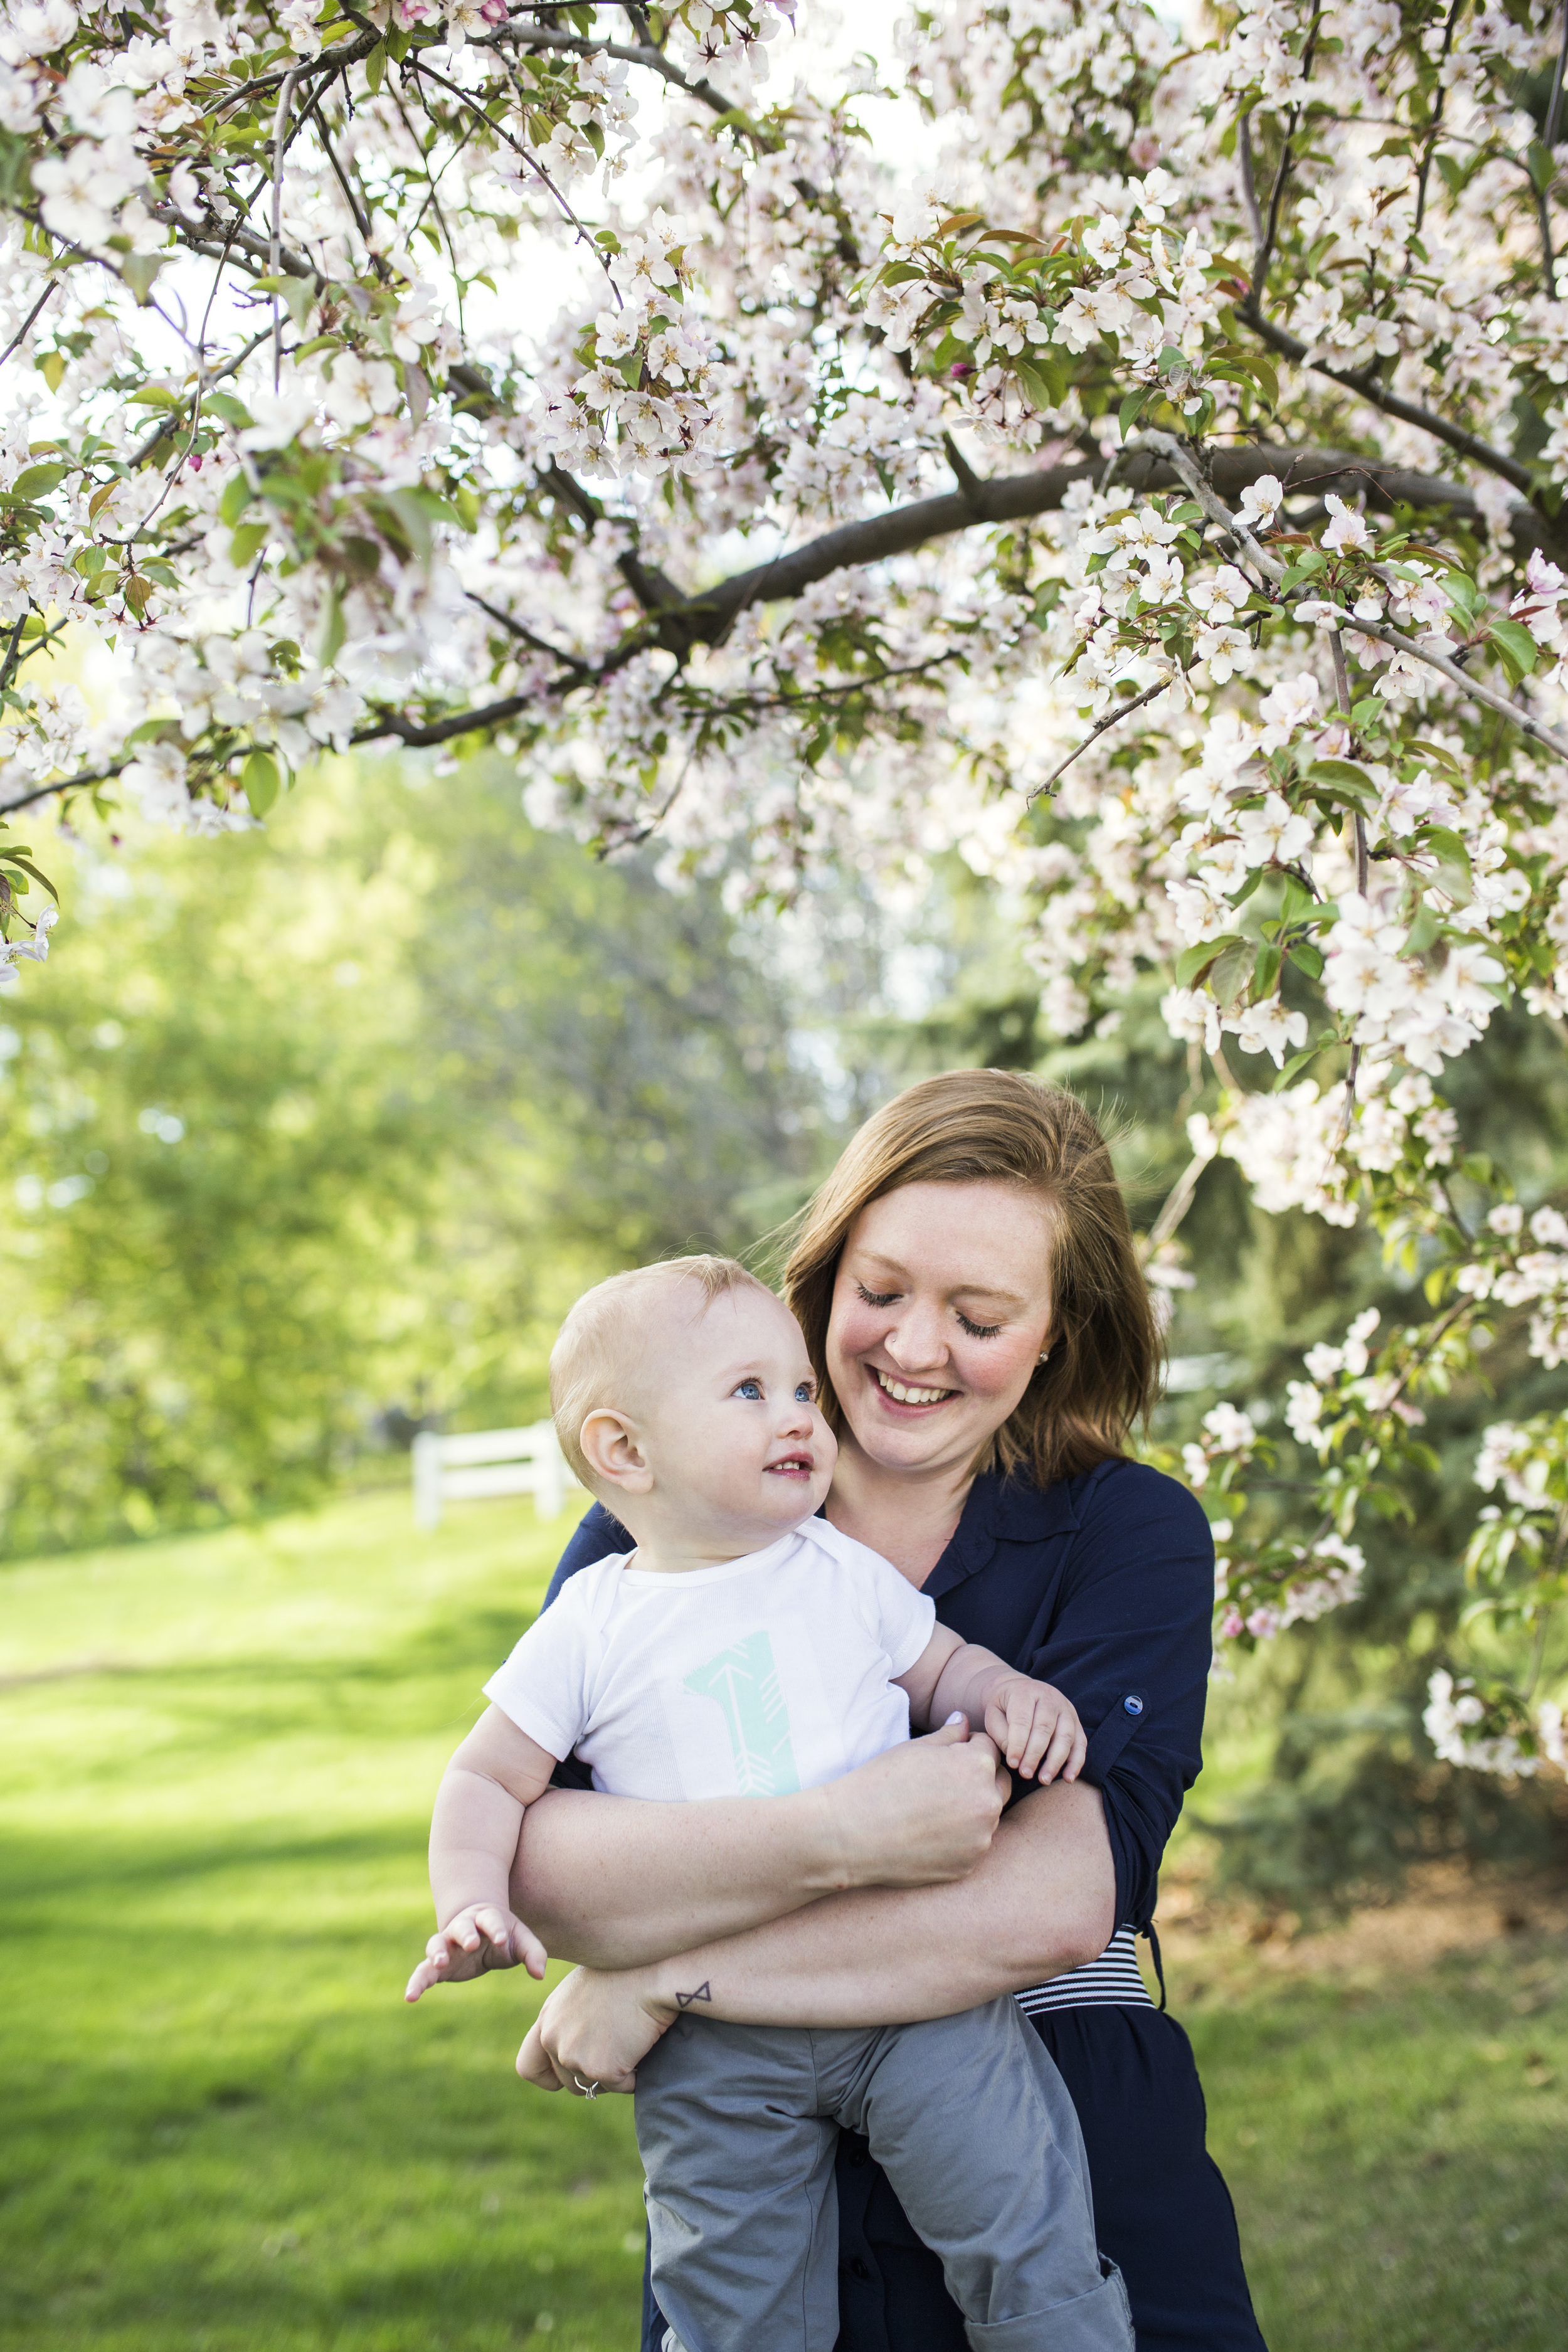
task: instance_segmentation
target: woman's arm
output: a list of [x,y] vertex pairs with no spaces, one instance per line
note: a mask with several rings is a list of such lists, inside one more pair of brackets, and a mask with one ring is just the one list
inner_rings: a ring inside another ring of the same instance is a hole
[[1052,1976],[1097,1957],[1115,1926],[1115,1877],[1100,1792],[1082,1781],[1037,1790],[1007,1814],[984,1858],[959,1883],[905,1889],[879,1888],[842,1893],[743,1934],[619,1976],[580,1970],[553,1991],[519,2055],[519,2073],[547,2089],[571,2084],[574,2076],[627,2090],[641,2057],[683,2009],[735,2021],[805,2026],[870,2026],[951,2014]]
[[888,1751],[837,1782],[786,1797],[656,1803],[562,1790],[548,1790],[526,1813],[511,1877],[511,1902],[550,1950],[608,1971],[638,1968],[781,1918],[841,1889],[919,1886],[963,1879],[991,1845],[1007,1789],[991,1745],[959,1723]]

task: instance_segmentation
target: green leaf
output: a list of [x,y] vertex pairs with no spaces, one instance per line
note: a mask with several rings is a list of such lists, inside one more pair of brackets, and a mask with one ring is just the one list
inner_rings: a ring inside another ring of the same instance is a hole
[[1538,193],[1543,196],[1550,189],[1556,172],[1556,168],[1552,151],[1539,142],[1531,142],[1526,151],[1524,161],[1531,178]]
[[322,667],[329,667],[335,659],[346,638],[346,624],[337,586],[334,581],[330,587],[323,620],[318,657]]
[[204,407],[232,425],[241,428],[249,427],[255,422],[244,404],[231,394],[210,391],[205,395]]
[[1321,951],[1311,941],[1301,940],[1293,943],[1287,951],[1289,961],[1313,980],[1321,980],[1325,961]]
[[1121,404],[1118,415],[1119,430],[1122,440],[1126,440],[1131,427],[1153,395],[1155,387],[1138,387],[1125,396]]
[[387,52],[384,41],[380,41],[370,52],[365,61],[365,69],[367,85],[372,95],[377,94],[381,87],[386,65]]
[[247,571],[266,542],[270,531],[270,523],[263,520],[241,526],[234,532],[229,548],[229,560],[237,571]]
[[1258,951],[1253,978],[1254,998],[1260,1000],[1273,993],[1280,968],[1281,957],[1279,946],[1266,943]]
[[259,278],[254,281],[256,289],[274,294],[282,299],[288,307],[297,332],[302,332],[309,314],[317,299],[315,278],[288,274]]
[[276,761],[270,753],[256,749],[245,761],[241,774],[241,782],[252,813],[259,817],[265,816],[277,799],[279,788],[279,776]]
[[137,304],[144,307],[149,302],[151,289],[167,256],[162,253],[153,254],[132,254],[125,255],[120,265],[120,274],[131,288]]
[[1449,829],[1439,826],[1426,826],[1420,829],[1416,837],[1419,848],[1435,856],[1438,862],[1436,874],[1431,878],[1457,905],[1468,903],[1472,896],[1472,876],[1469,856],[1462,839]]
[[19,867],[40,885],[58,905],[58,895],[54,886],[23,850],[7,848],[0,853],[7,864]]
[[1488,635],[1503,655],[1505,664],[1516,684],[1534,669],[1540,650],[1529,630],[1518,623],[1499,618],[1489,623]]
[[1423,903],[1408,932],[1405,944],[1405,951],[1413,954],[1425,954],[1435,945],[1441,933],[1441,926],[1436,912],[1428,906]]
[[433,544],[431,519],[425,502],[417,493],[409,489],[398,489],[386,492],[384,501],[393,510],[401,523],[422,568],[428,568]]
[[1429,764],[1436,764],[1457,778],[1462,778],[1463,771],[1451,753],[1439,745],[1426,739],[1414,738],[1406,748]]
[[1274,1091],[1280,1091],[1289,1086],[1301,1070],[1316,1057],[1321,1047],[1315,1045],[1298,1052],[1287,1059],[1274,1086]]
[[1252,940],[1239,940],[1229,945],[1216,961],[1209,976],[1209,986],[1217,1003],[1226,1010],[1233,1006],[1244,992],[1251,977],[1258,950]]
[[1190,988],[1225,951],[1241,943],[1239,934],[1223,934],[1215,939],[1199,942],[1189,948],[1178,958],[1175,967],[1175,978],[1178,985]]
[[18,477],[7,496],[20,501],[30,502],[47,495],[64,479],[69,468],[64,464],[46,464],[26,467]]
[[244,472],[237,472],[226,486],[220,500],[219,514],[223,522],[232,527],[237,523],[253,497],[251,486]]
[[1366,770],[1357,762],[1337,758],[1324,758],[1314,761],[1310,772],[1311,779],[1366,791],[1374,790]]
[[52,349],[38,355],[35,362],[36,369],[43,375],[52,394],[58,392],[68,364],[67,354],[57,349]]

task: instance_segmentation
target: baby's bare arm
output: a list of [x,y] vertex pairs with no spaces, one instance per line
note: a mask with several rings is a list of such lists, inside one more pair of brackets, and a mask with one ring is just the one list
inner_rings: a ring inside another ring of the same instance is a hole
[[1087,1741],[1075,1708],[1058,1689],[1022,1674],[980,1645],[966,1643],[939,1623],[926,1652],[900,1684],[910,1695],[912,1722],[939,1721],[954,1710],[965,1715],[973,1730],[984,1729],[995,1743],[1008,1767],[1025,1778],[1037,1777],[1043,1785],[1060,1773],[1065,1780],[1075,1780],[1085,1759]]
[[509,1906],[509,1876],[524,1811],[546,1789],[556,1760],[492,1705],[455,1753],[443,1778],[434,1808],[428,1864],[438,1927],[406,1989],[405,1999],[415,2002],[430,1986],[523,1963],[536,1978],[543,1975],[547,1956],[537,1937]]

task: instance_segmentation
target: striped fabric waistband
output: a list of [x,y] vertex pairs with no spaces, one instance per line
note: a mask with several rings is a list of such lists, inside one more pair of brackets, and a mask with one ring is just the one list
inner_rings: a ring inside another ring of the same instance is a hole
[[1154,2006],[1141,1972],[1136,1955],[1137,1929],[1126,1923],[1119,1927],[1105,1950],[1096,1958],[1044,1983],[1019,1991],[1013,1996],[1025,2015],[1035,2016],[1064,2009],[1095,2005]]

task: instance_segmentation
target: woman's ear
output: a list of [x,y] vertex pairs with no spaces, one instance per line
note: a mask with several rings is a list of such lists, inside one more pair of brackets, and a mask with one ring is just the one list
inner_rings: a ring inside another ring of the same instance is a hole
[[579,1445],[594,1475],[626,1495],[647,1493],[652,1486],[651,1471],[630,1418],[614,1408],[600,1408],[586,1416],[579,1434]]

